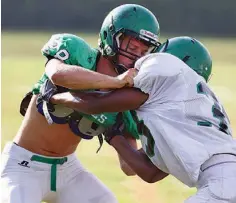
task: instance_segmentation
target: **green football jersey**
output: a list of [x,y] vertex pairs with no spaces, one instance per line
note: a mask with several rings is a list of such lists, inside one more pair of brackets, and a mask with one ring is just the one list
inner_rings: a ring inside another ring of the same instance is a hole
[[[99,51],[95,49],[90,47],[83,39],[77,36],[70,34],[57,34],[52,36],[48,42],[44,45],[41,51],[43,55],[47,57],[48,59],[52,58],[56,58],[60,60],[64,61],[64,63],[71,65],[77,65],[85,68],[91,70],[95,71],[96,69],[96,62],[99,55]],[[35,84],[33,88],[33,92],[34,94],[38,94],[40,92],[40,88],[45,81],[48,78],[45,73],[44,73],[40,80]]]
[[[96,71],[97,60],[98,60],[100,54],[98,50],[92,48],[81,38],[71,34],[57,34],[52,36],[50,40],[46,43],[42,49],[42,54],[49,59],[56,58],[63,61],[67,64],[80,66],[90,70]],[[77,121],[76,126],[77,130],[73,130],[75,127],[71,124],[72,131],[79,135],[84,134],[86,138],[86,136],[92,136],[100,133],[110,126],[114,124],[118,113],[106,113],[95,115],[89,115],[77,112],[70,109],[61,105],[55,105],[55,111],[51,112],[55,119],[56,120],[61,118],[70,116],[73,112],[73,119]],[[127,131],[134,137],[138,139],[139,136],[136,124],[133,119],[129,111],[123,113],[123,117]],[[40,80],[35,84],[32,90],[33,94],[39,94],[41,87],[48,78],[46,74],[44,73]],[[81,119],[81,116],[85,118]]]

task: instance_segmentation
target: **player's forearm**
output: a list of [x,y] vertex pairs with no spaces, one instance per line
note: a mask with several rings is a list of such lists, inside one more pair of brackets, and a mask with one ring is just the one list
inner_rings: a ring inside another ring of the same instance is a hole
[[46,67],[46,73],[50,79],[51,79],[54,84],[65,87],[71,89],[110,89],[119,88],[124,86],[124,81],[121,80],[115,77],[112,77],[105,75],[92,71],[86,69],[81,67],[72,65],[68,65],[58,60],[54,59],[53,59],[48,62],[48,63]]
[[97,114],[105,112],[121,112],[123,111],[136,109],[143,103],[147,100],[148,96],[134,88],[124,88],[117,90],[106,94],[106,95],[96,98],[91,98],[79,99],[73,92],[73,96],[69,93],[65,93],[54,95],[51,100],[52,103],[57,104],[63,104],[68,107],[72,108],[77,111],[88,114]]
[[122,157],[118,154],[119,161],[121,170],[128,176],[132,176],[136,175],[136,174],[130,166],[124,161]]
[[153,183],[157,182],[163,179],[169,175],[170,174],[168,174],[164,172],[159,170],[158,174],[157,172],[156,174],[152,179]]
[[[118,152],[118,154],[120,165],[120,166],[122,170],[127,176],[132,176],[137,174],[133,171],[133,170],[124,160],[119,154]],[[138,148],[137,149],[137,144],[136,139],[132,137],[133,136],[128,133],[125,133],[124,136],[126,139],[126,140],[133,149],[137,150]]]
[[[116,105],[108,106],[109,102],[108,101],[108,105],[105,101],[107,99],[102,99],[95,97],[90,96],[90,100],[88,97],[86,98],[83,96],[86,99],[81,99],[80,97],[74,96],[76,95],[74,93],[67,92],[63,93],[60,93],[56,94],[51,97],[50,102],[53,104],[61,104],[76,111],[87,114],[97,114],[107,112],[117,112],[122,111],[130,109],[128,108],[123,109]],[[79,95],[79,93],[75,93],[78,95]]]
[[81,99],[78,97],[72,96],[74,95],[69,92],[65,92],[67,93],[62,93],[56,94],[51,97],[50,102],[53,104],[61,104],[65,106],[75,110],[76,111],[87,114],[94,114],[95,111],[92,110],[96,108],[96,103],[94,99],[92,100],[85,100]]
[[138,151],[133,149],[127,142],[124,137],[120,136],[116,136],[111,140],[111,144],[116,150],[123,159],[132,169],[137,175],[145,181],[149,183],[153,183],[157,181],[156,176],[157,178],[157,174],[160,170],[149,160],[147,156],[144,155]]

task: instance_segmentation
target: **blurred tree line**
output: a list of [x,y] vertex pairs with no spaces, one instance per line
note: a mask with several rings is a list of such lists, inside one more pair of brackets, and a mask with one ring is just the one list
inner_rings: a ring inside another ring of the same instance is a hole
[[98,32],[102,22],[107,13],[116,6],[126,3],[133,3],[140,4],[147,7],[149,9],[156,15],[160,23],[162,33],[181,34],[212,35],[210,36],[236,36],[236,0],[153,0],[138,0],[134,1],[112,0],[2,0],[2,29],[12,29],[47,30],[69,30]]

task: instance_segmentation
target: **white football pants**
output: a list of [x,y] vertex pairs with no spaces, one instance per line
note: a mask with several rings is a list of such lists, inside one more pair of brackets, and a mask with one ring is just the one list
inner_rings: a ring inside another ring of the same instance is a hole
[[214,156],[202,165],[202,171],[199,178],[198,184],[198,188],[197,193],[185,201],[185,203],[236,203],[236,156],[228,154],[222,154]]
[[77,158],[75,154],[70,155],[66,157],[60,158],[40,156],[12,143],[8,143],[5,147],[2,154],[1,173],[1,183],[2,199],[1,203],[39,203],[43,201],[50,203],[116,203],[117,201],[111,191],[100,181],[92,174],[85,170]]

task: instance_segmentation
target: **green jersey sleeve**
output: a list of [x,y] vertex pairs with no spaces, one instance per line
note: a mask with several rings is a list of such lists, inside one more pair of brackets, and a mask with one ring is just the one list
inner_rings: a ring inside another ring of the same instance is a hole
[[96,65],[96,61],[98,54],[98,50],[95,49],[91,47],[81,38],[77,36],[70,34],[55,34],[57,35],[52,35],[52,36],[48,42],[43,46],[42,50],[42,54],[48,58],[56,58],[62,61],[67,64],[74,65],[78,65],[83,67],[87,69],[94,70]]
[[[70,34],[55,34],[57,35],[52,35],[52,36],[48,42],[43,46],[42,50],[42,54],[48,58],[56,58],[62,61],[67,64],[72,65],[77,65],[90,70],[96,70],[96,62],[99,54],[97,50],[91,47],[81,38],[77,36]],[[44,73],[40,80],[34,85],[32,90],[33,94],[38,94],[42,85],[48,78],[46,74]]]

